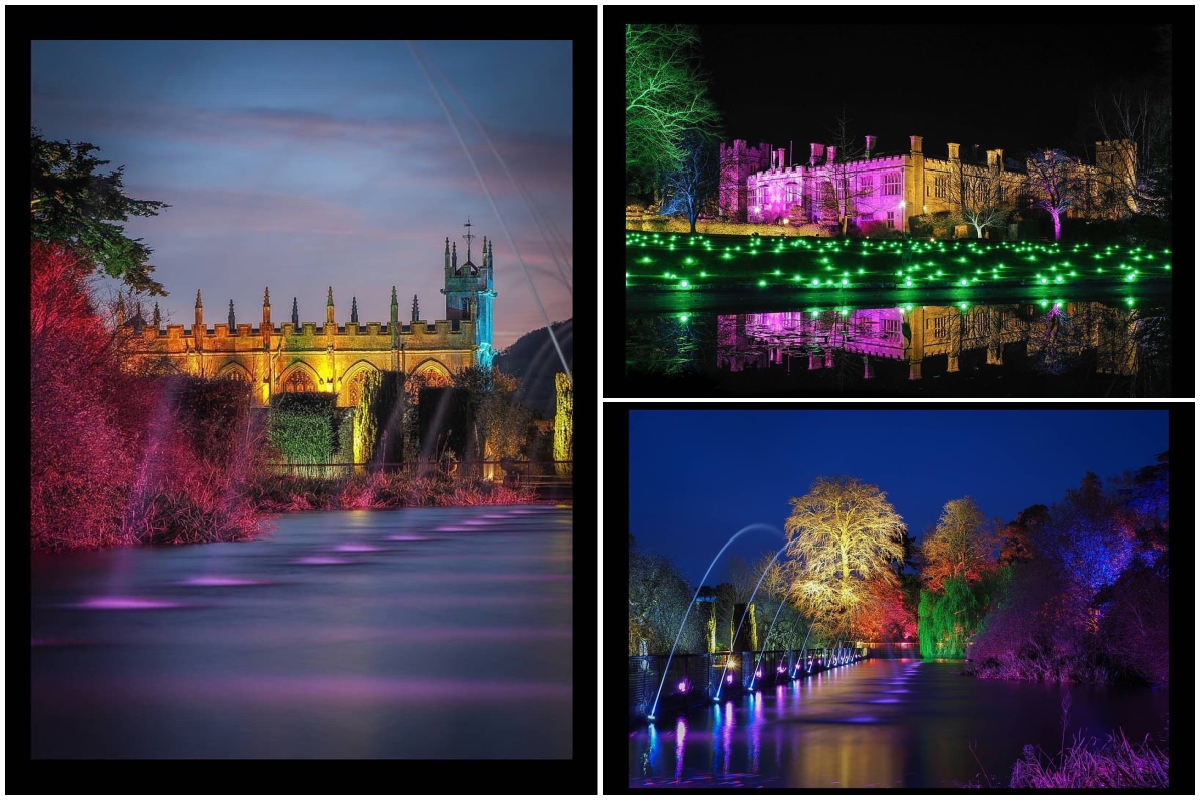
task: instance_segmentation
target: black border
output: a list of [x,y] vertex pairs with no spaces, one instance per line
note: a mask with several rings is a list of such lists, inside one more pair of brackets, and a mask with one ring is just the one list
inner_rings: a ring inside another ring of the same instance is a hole
[[[597,790],[596,696],[596,545],[591,521],[595,515],[595,378],[588,355],[596,351],[595,303],[587,290],[574,308],[585,369],[574,369],[575,461],[573,576],[573,758],[569,760],[488,760],[240,761],[236,780],[207,764],[228,762],[86,760],[69,763],[30,759],[27,707],[30,662],[22,655],[28,645],[29,554],[20,519],[30,513],[20,491],[27,486],[28,419],[24,402],[10,402],[7,423],[11,505],[5,517],[11,534],[7,539],[7,635],[10,657],[6,678],[7,708],[6,793],[91,793],[117,790],[123,793],[249,793],[266,786],[270,792],[295,794],[418,791],[429,794],[595,794]],[[573,41],[573,239],[589,244],[596,219],[596,191],[589,171],[598,147],[596,111],[598,6],[555,7],[459,6],[420,8],[381,6],[274,6],[74,7],[17,6],[5,8],[8,82],[7,108],[12,127],[30,114],[30,42],[34,39],[379,39],[400,36],[416,39],[556,39]],[[15,320],[8,342],[10,377],[20,382],[19,365],[28,360],[28,273],[20,269],[8,270],[9,320]],[[24,187],[16,179],[8,184],[9,232],[26,227]],[[8,164],[23,164],[27,156],[24,135],[9,131]],[[25,237],[8,236],[9,264],[22,264],[28,253]]]
[[[603,296],[605,300],[603,372],[604,397],[639,399],[648,396],[643,388],[625,375],[625,288],[617,272],[625,254],[624,230],[616,227],[615,221],[624,218],[625,184],[623,163],[617,154],[624,141],[623,92],[624,80],[623,27],[628,23],[679,22],[691,24],[737,24],[743,21],[812,24],[890,23],[896,27],[898,41],[907,43],[897,50],[898,69],[919,69],[924,55],[919,43],[923,27],[938,23],[973,23],[980,26],[980,35],[988,35],[988,26],[996,22],[1036,24],[1041,18],[1028,7],[961,5],[957,6],[736,6],[684,6],[606,5],[602,29],[604,56],[603,92],[605,153],[600,233],[604,247]],[[1195,237],[1184,221],[1194,218],[1195,197],[1194,174],[1190,167],[1194,129],[1193,98],[1195,94],[1194,53],[1195,6],[1113,6],[1078,16],[1082,23],[1119,25],[1125,17],[1144,22],[1171,22],[1180,58],[1173,61],[1173,86],[1182,111],[1174,120],[1182,167],[1174,177],[1181,229],[1172,245],[1176,264],[1195,264]],[[1194,369],[1196,333],[1188,303],[1195,294],[1195,271],[1190,269],[1173,270],[1172,359],[1175,398],[1194,397]],[[1028,71],[1014,67],[1002,80],[1007,92],[1040,91]],[[804,92],[812,90],[801,80],[781,91],[789,102],[803,102]],[[786,43],[803,52],[803,38]],[[1114,54],[1114,58],[1134,58],[1137,54]],[[1061,15],[1051,15],[1051,21],[1063,21]],[[903,91],[920,91],[921,87],[910,87]],[[1052,79],[1042,89],[1049,90]]]
[[[603,631],[604,690],[610,699],[605,707],[602,736],[606,756],[602,771],[602,790],[607,794],[722,794],[752,791],[777,794],[834,794],[827,788],[763,788],[752,790],[730,787],[673,789],[669,787],[631,788],[629,782],[627,709],[616,706],[615,698],[627,694],[627,662],[628,642],[624,622],[627,609],[628,549],[624,532],[629,516],[629,464],[628,412],[641,410],[674,411],[703,410],[868,410],[901,413],[910,410],[972,410],[984,415],[990,410],[1130,410],[1168,410],[1168,435],[1174,463],[1170,481],[1176,523],[1183,531],[1175,537],[1177,579],[1171,597],[1176,628],[1186,646],[1194,629],[1194,539],[1192,522],[1195,518],[1194,472],[1196,404],[1189,402],[1118,403],[941,402],[937,403],[839,403],[824,401],[810,403],[700,402],[676,403],[605,403],[603,419],[605,445],[604,610],[608,622]],[[1073,794],[1194,794],[1193,752],[1195,724],[1194,682],[1190,679],[1195,669],[1192,648],[1176,647],[1171,666],[1177,677],[1170,705],[1176,720],[1174,748],[1177,754],[1176,781],[1168,790],[1069,790]],[[846,794],[965,794],[961,788],[845,789]],[[970,791],[994,794],[1054,793],[1028,790],[978,789]],[[1102,435],[1122,435],[1118,432],[1098,432]]]

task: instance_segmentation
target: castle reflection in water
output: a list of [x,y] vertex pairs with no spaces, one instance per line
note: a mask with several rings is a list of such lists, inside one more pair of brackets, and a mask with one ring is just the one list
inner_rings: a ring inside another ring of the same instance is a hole
[[920,379],[924,360],[945,355],[949,372],[957,372],[963,352],[982,351],[988,364],[1003,365],[1007,346],[1024,343],[1025,352],[1059,360],[1094,350],[1097,372],[1126,375],[1135,371],[1140,316],[1136,310],[1094,302],[1043,303],[1039,304],[912,306],[866,309],[840,309],[721,315],[717,317],[717,366],[733,372],[784,364],[791,372],[799,367],[813,370],[833,367],[834,350],[862,356],[864,378],[874,378],[875,362],[880,359],[907,363],[910,379]]

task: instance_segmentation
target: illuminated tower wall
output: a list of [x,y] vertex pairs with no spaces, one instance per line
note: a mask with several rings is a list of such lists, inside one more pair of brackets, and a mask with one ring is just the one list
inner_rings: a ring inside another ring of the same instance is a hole
[[[474,320],[475,342],[480,366],[489,369],[495,352],[493,345],[492,302],[496,295],[494,288],[493,245],[484,238],[481,253],[472,253],[469,247],[466,257],[462,263],[458,262],[456,243],[451,244],[447,238],[447,251],[445,255],[445,286],[441,291],[446,297],[446,319],[452,322]],[[472,259],[478,259],[480,263],[476,265]]]

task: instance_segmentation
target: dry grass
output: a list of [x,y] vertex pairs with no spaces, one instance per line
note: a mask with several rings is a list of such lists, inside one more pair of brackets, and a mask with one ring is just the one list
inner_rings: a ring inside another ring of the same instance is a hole
[[475,479],[422,475],[406,470],[399,472],[379,472],[339,479],[319,478],[277,474],[261,476],[252,487],[253,502],[258,509],[271,512],[286,512],[331,509],[377,509],[430,506],[467,506],[524,504],[540,502],[540,498],[534,490],[526,488],[514,488]]

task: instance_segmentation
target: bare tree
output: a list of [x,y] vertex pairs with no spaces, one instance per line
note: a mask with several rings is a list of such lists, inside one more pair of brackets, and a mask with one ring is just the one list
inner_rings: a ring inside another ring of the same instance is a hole
[[951,209],[949,217],[945,222],[971,225],[975,230],[976,238],[983,238],[985,229],[1002,229],[1007,222],[1011,208],[1011,202],[1005,198],[1003,174],[998,166],[967,164],[955,160],[948,183],[948,198]]
[[863,138],[852,133],[849,120],[843,115],[839,116],[830,132],[831,143],[828,149],[823,181],[819,177],[819,193],[816,200],[822,215],[830,219],[835,219],[843,236],[847,235],[849,221],[853,217],[874,212],[881,205],[877,199],[882,191],[882,187],[873,185],[873,177],[863,172],[854,162],[861,161],[867,154]]
[[706,80],[698,64],[699,37],[695,27],[686,25],[626,25],[626,166],[627,184],[632,187],[645,188],[652,186],[665,174],[677,168],[683,156],[680,146],[684,132],[690,129],[702,130],[713,138],[720,121],[719,112],[707,93]]
[[720,177],[717,151],[702,131],[691,129],[683,134],[680,144],[682,155],[677,168],[667,173],[664,178],[665,201],[661,212],[665,214],[683,213],[688,217],[691,232],[696,233],[696,220],[702,212],[711,212],[718,193]]
[[1094,96],[1092,106],[1096,124],[1103,141],[1097,147],[1096,168],[1100,182],[1101,202],[1105,211],[1122,217],[1131,213],[1165,217],[1169,214],[1171,173],[1172,117],[1170,92],[1162,96],[1149,85],[1124,83]]
[[1078,206],[1083,198],[1083,183],[1080,178],[1079,164],[1064,151],[1057,149],[1043,149],[1029,156],[1026,163],[1027,170],[1025,191],[1031,199],[1033,206],[1047,212],[1052,219],[1056,241],[1061,238],[1061,222],[1069,210]]

